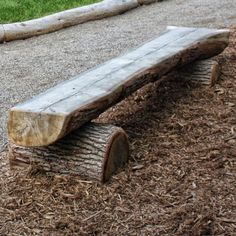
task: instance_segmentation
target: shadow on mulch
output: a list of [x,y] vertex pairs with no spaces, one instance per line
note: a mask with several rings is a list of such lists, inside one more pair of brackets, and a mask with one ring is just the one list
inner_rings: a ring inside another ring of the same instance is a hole
[[131,148],[131,160],[125,169],[112,178],[110,182],[103,186],[96,183],[73,177],[55,175],[50,177],[40,174],[32,176],[26,173],[20,172],[13,173],[9,171],[0,177],[0,235],[150,235],[235,235],[236,229],[236,187],[235,183],[236,175],[235,161],[236,153],[236,49],[236,27],[232,33],[230,46],[217,59],[222,66],[222,72],[221,79],[216,87],[210,88],[184,81],[180,78],[159,84],[148,85],[142,89],[102,115],[98,120],[115,124],[123,127],[129,135]]

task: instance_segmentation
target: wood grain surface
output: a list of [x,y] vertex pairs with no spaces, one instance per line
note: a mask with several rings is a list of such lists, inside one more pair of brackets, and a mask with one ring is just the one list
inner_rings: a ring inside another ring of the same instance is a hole
[[165,32],[155,39],[126,54],[111,60],[72,79],[64,82],[29,100],[12,108],[9,113],[8,126],[8,132],[10,140],[14,143],[24,146],[45,146],[52,143],[91,120],[95,118],[104,111],[144,85],[157,80],[172,70],[185,65],[197,59],[209,58],[222,52],[228,44],[229,30],[220,30],[200,28],[169,27]]

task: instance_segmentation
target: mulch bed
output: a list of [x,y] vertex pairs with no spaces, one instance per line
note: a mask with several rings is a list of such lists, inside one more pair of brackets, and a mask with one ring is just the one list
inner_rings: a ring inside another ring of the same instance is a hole
[[[230,46],[217,59],[222,66],[222,72],[220,80],[216,86],[211,88],[203,85],[189,82],[179,78],[160,84],[148,85],[101,116],[100,121],[116,124],[123,127],[129,135],[131,148],[131,155],[129,164],[107,184],[103,185],[75,177],[56,175],[48,176],[42,173],[35,173],[31,170],[14,172],[2,170],[0,177],[0,235],[134,235],[236,235],[236,229],[236,124],[236,26],[232,30]],[[6,155],[0,158],[1,162],[6,163]]]

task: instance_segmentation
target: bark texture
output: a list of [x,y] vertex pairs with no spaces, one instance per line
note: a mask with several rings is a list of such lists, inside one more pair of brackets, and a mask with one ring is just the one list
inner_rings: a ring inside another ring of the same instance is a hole
[[19,146],[12,144],[9,145],[9,156],[10,164],[12,168],[32,166],[37,169],[52,172],[67,174],[74,174],[91,179],[94,179],[103,182],[107,181],[112,175],[128,161],[129,149],[127,136],[124,130],[114,125],[91,123],[73,132],[54,144],[47,147],[40,147],[30,148]]
[[176,76],[178,76],[182,77],[187,80],[190,80],[194,82],[199,83],[206,85],[213,86],[217,81],[219,77],[220,73],[220,67],[217,61],[216,61],[212,59],[207,59],[203,60],[197,61],[176,71]]
[[9,137],[13,143],[23,146],[46,146],[52,143],[91,120],[97,117],[104,111],[146,84],[157,80],[171,71],[183,66],[198,59],[208,58],[218,54],[223,51],[228,44],[229,30],[220,30],[201,28],[169,27],[167,31],[154,40],[147,43],[137,49],[122,56],[109,61],[68,81],[66,81],[26,102],[13,107],[10,111],[8,122],[8,131]]

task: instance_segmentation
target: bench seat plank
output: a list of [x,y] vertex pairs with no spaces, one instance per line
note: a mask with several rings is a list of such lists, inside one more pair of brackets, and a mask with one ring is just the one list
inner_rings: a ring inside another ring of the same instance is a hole
[[71,131],[81,126],[87,122],[95,118],[104,111],[111,106],[149,82],[153,82],[173,69],[180,67],[197,59],[211,57],[218,54],[223,51],[228,44],[229,30],[220,30],[201,28],[169,27],[166,31],[157,38],[147,43],[142,46],[119,57],[111,60],[72,79],[64,82],[54,87],[26,102],[15,106],[10,111],[8,123],[8,130],[9,136],[12,142],[23,146],[45,146],[50,144],[61,138]]

